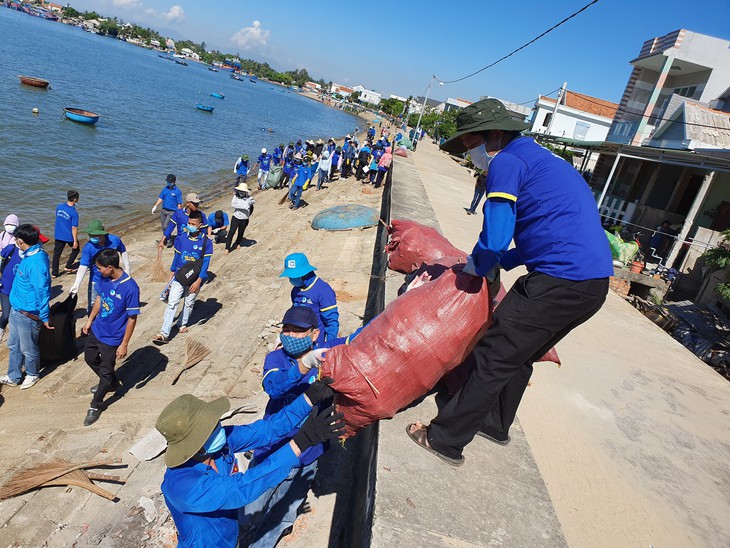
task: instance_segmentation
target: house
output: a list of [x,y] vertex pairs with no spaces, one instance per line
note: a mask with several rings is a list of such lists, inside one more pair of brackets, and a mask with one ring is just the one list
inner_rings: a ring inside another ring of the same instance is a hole
[[422,96],[417,96],[411,100],[409,107],[410,114],[420,114],[424,105],[425,100],[425,111],[428,112],[429,111],[441,109],[439,112],[443,112],[443,106],[445,102],[429,98],[427,99]]
[[491,99],[489,98],[496,99],[503,103],[505,107],[513,119],[520,121],[524,121],[531,115],[532,109],[520,104],[515,103],[502,99],[490,96],[481,96],[479,100]]
[[198,53],[189,48],[186,47],[181,49],[181,53],[185,56],[199,61],[200,57]]
[[160,46],[160,42],[156,39],[150,39],[149,44],[150,42],[150,45],[156,48],[159,48]]
[[166,38],[166,46],[168,50],[175,50],[175,42],[174,40],[170,38]]
[[42,2],[43,7],[44,7],[54,12],[55,12],[59,13],[63,11],[64,8],[65,7],[59,4],[50,2],[44,2],[46,1]]
[[533,109],[530,132],[562,137],[566,137],[582,141],[604,141],[607,136],[619,104],[569,90],[565,90],[557,99],[539,95]]
[[381,94],[373,91],[369,90],[361,85],[353,87],[353,92],[360,92],[359,100],[373,105],[378,105],[382,98]]
[[437,106],[435,110],[441,113],[446,112],[453,110],[459,110],[471,104],[472,102],[461,99],[447,98],[447,100]]
[[307,90],[312,91],[317,93],[321,92],[321,88],[323,87],[319,84],[315,82],[308,81],[307,83],[306,81],[303,87]]
[[349,97],[353,93],[353,89],[349,87],[342,85],[332,83],[330,89],[330,94],[335,95],[340,95],[343,97]]
[[407,102],[407,98],[406,98],[392,94],[389,97],[389,99],[394,99],[402,102],[405,103]]
[[607,139],[612,142],[640,145],[651,136],[652,132],[665,117],[671,98],[675,94],[705,103],[718,100],[722,95],[727,93],[730,80],[730,41],[681,29],[665,35],[645,41],[638,56],[630,62],[633,68]]

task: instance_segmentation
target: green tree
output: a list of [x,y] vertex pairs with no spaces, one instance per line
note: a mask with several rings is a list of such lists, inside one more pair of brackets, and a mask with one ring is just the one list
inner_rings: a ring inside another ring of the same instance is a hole
[[359,102],[359,100],[361,93],[360,91],[355,91],[350,94],[349,99],[352,102]]
[[81,13],[69,5],[62,9],[62,14],[66,17],[77,18],[81,16]]
[[110,19],[101,22],[98,29],[101,34],[116,37],[119,32],[119,28],[116,22]]
[[401,114],[402,114],[404,106],[403,102],[396,99],[390,98],[381,100],[379,105],[381,110],[387,114],[391,116],[396,117]]
[[[726,270],[730,264],[730,227],[721,233],[723,238],[722,242],[715,248],[709,250],[702,255],[707,265],[717,270]],[[730,282],[726,281],[717,285],[716,291],[723,299],[730,300]],[[727,273],[725,277],[727,278]]]

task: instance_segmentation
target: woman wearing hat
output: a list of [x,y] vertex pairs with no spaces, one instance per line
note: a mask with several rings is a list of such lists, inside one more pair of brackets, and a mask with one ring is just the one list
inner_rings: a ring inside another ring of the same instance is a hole
[[[239,183],[234,190],[234,195],[231,202],[231,206],[234,210],[232,215],[230,229],[226,242],[225,254],[229,254],[234,249],[242,245],[244,238],[244,234],[254,209],[255,200],[250,196],[249,189],[245,183]],[[238,231],[238,237],[234,236]]]
[[[482,232],[463,270],[467,274],[494,279],[499,265],[508,270],[523,263],[529,273],[518,279],[495,311],[492,324],[473,351],[475,368],[465,385],[448,402],[439,406],[439,413],[427,427],[418,422],[409,426],[408,433],[412,440],[448,463],[457,466],[463,463],[463,448],[477,435],[503,445],[509,442],[509,430],[532,372],[533,362],[598,311],[606,298],[609,277],[613,274],[612,257],[591,191],[580,174],[571,165],[520,133],[529,125],[512,119],[502,103],[494,99],[486,99],[464,108],[456,118],[457,133],[441,145],[441,149],[454,154],[469,152],[475,165],[488,170]],[[513,238],[516,247],[507,251]]]
[[[255,500],[268,489],[279,484],[299,462],[298,457],[309,448],[342,435],[344,425],[341,414],[333,415],[334,405],[318,413],[313,406],[333,396],[333,392],[328,385],[333,380],[325,378],[310,385],[307,391],[275,415],[247,425],[222,427],[220,417],[230,409],[230,402],[225,396],[207,403],[189,394],[178,397],[163,410],[156,423],[156,428],[167,440],[165,459],[167,467],[161,489],[178,531],[178,544],[181,548],[211,546],[221,548],[238,546],[239,530],[238,509]],[[290,441],[253,469],[240,473],[234,453],[242,452],[282,440],[305,419],[304,423]]]

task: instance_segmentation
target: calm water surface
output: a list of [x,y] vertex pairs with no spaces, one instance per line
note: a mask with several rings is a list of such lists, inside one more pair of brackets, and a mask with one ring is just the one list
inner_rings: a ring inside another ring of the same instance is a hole
[[[33,222],[52,235],[53,211],[71,187],[82,193],[79,208],[83,224],[96,217],[114,226],[153,204],[168,172],[175,173],[183,191],[209,192],[233,177],[232,168],[237,156],[245,152],[255,159],[263,146],[271,150],[280,142],[309,138],[339,137],[351,132],[358,123],[358,119],[266,82],[233,81],[226,72],[209,72],[204,65],[189,61],[187,67],[159,58],[158,53],[62,24],[45,21],[0,6],[0,138],[0,217],[16,212],[22,222]],[[86,126],[64,119],[62,107],[76,107],[102,114],[96,126]],[[38,89],[19,84],[20,73],[50,80],[52,90]],[[216,110],[211,114],[196,110],[195,103],[211,104]],[[211,91],[225,94],[225,100],[210,97]],[[34,107],[41,111],[38,115],[31,114]]]

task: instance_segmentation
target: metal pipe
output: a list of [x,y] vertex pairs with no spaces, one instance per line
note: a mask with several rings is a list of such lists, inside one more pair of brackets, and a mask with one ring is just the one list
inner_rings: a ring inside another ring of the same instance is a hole
[[616,155],[616,158],[613,164],[606,182],[602,190],[602,192],[599,198],[597,206],[599,211],[605,197],[610,184],[620,159],[623,156],[620,153]]

